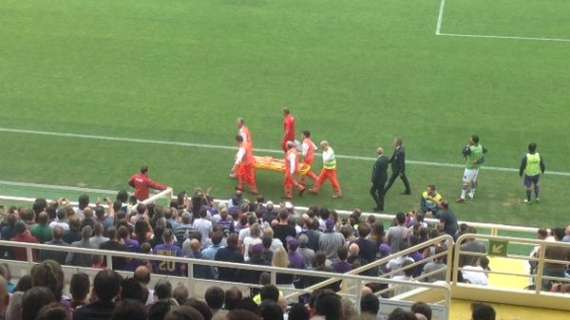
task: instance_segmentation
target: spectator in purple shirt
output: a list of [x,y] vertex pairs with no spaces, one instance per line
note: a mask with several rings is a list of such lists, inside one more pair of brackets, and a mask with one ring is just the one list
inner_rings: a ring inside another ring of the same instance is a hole
[[131,239],[130,232],[129,228],[125,226],[121,226],[118,230],[118,232],[120,240],[125,246],[129,252],[133,252],[136,253],[140,252],[140,245],[138,241],[136,240]]
[[290,268],[301,269],[305,269],[305,267],[304,256],[300,253],[298,249],[299,247],[299,241],[293,237],[289,237],[287,240],[288,253],[289,261],[289,266]]
[[[162,233],[163,243],[155,246],[153,250],[153,254],[167,256],[181,257],[183,256],[181,248],[177,246],[174,242],[174,237],[172,231],[169,229],[167,229]],[[162,274],[173,275],[182,275],[182,270],[184,269],[184,265],[177,263],[169,261],[155,261],[155,270]]]
[[333,271],[337,273],[344,273],[348,272],[352,270],[352,266],[351,264],[347,262],[348,252],[347,248],[346,247],[342,247],[338,249],[338,261],[332,264]]

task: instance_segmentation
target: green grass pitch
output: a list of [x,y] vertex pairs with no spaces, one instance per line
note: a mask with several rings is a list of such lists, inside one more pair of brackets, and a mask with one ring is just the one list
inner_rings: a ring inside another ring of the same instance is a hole
[[[329,139],[338,154],[373,157],[377,146],[389,147],[394,136],[404,137],[409,159],[461,164],[461,149],[470,134],[477,133],[489,151],[486,165],[516,168],[529,142],[537,142],[550,170],[570,171],[568,125],[570,114],[569,42],[449,37],[434,35],[440,0],[171,0],[84,1],[80,0],[3,0],[0,5],[0,127],[227,145],[233,145],[236,117],[244,116],[259,148],[278,149],[282,132],[280,106],[289,105],[298,119],[298,129],[311,129],[316,140]],[[216,196],[229,197],[235,182],[226,178],[234,155],[233,151],[138,144],[7,133],[0,133],[0,177],[4,180],[118,189],[126,187],[127,178],[143,164],[151,165],[152,177],[180,189],[214,186]],[[556,38],[570,39],[570,2],[561,0],[535,1],[507,0],[447,0],[442,30],[447,33]],[[482,170],[476,201],[452,208],[464,220],[550,227],[566,223],[570,177],[548,175],[544,177],[542,203],[529,206],[522,204],[523,190],[517,173]],[[401,186],[398,181],[387,197],[387,212],[417,208],[420,193],[428,183],[435,183],[446,198],[453,200],[459,195],[462,169],[416,165],[408,165],[414,196],[400,196]],[[346,198],[331,201],[329,186],[318,197],[306,196],[297,204],[321,204],[336,208],[373,207],[368,192],[371,162],[342,159],[337,166]],[[259,172],[259,187],[268,199],[276,199],[282,195],[282,176]]]

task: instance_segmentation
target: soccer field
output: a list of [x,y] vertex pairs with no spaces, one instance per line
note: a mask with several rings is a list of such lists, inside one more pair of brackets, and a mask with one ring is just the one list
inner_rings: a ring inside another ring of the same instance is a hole
[[[288,105],[297,118],[298,130],[310,129],[316,141],[326,139],[342,157],[337,163],[345,198],[332,201],[328,185],[318,197],[307,195],[295,202],[302,205],[317,204],[346,209],[358,207],[368,210],[374,206],[368,192],[372,160],[349,157],[374,157],[378,145],[389,149],[394,136],[403,136],[409,159],[433,163],[410,163],[408,169],[414,196],[399,196],[403,188],[399,180],[387,196],[388,213],[419,207],[419,194],[429,182],[437,185],[445,197],[453,201],[459,194],[463,169],[449,164],[462,164],[461,150],[473,132],[489,150],[485,166],[500,168],[517,168],[529,142],[537,142],[549,170],[561,173],[544,176],[542,203],[529,205],[522,204],[524,191],[517,173],[509,170],[482,170],[476,201],[451,207],[464,220],[548,227],[565,223],[570,176],[569,141],[570,85],[570,2],[566,0],[419,0],[277,0],[127,0],[121,1],[41,0],[5,0],[0,3],[0,150],[0,176],[2,180],[115,189],[125,188],[127,179],[144,164],[151,166],[151,176],[180,190],[213,186],[216,197],[229,197],[236,183],[226,177],[236,151],[206,146],[233,146],[237,116],[245,117],[257,148],[279,150],[282,128],[281,106]],[[258,187],[269,200],[282,196],[282,175],[259,172]],[[79,136],[47,135],[22,130],[124,138],[113,140]],[[198,147],[170,142],[203,144]]]

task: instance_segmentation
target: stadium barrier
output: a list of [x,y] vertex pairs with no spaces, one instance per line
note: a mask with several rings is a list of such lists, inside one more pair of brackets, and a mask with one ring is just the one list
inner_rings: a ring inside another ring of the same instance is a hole
[[[386,273],[382,273],[378,278],[387,279],[391,276],[402,273],[408,269],[414,268],[432,261],[441,257],[446,257],[445,261],[451,261],[453,249],[453,238],[448,235],[443,235],[424,242],[379,259],[373,262],[347,272],[347,274],[360,275],[372,270],[376,270],[381,269],[389,263],[397,258],[404,257],[416,252],[424,250],[433,246],[443,245],[445,248],[442,252],[423,258],[405,267],[397,268]],[[414,278],[415,281],[421,281],[431,276],[441,273],[445,273],[445,282],[449,283],[451,279],[451,272],[449,268],[445,268],[427,273]],[[316,290],[324,288],[334,283],[335,279],[329,279],[307,288],[309,290]],[[401,287],[398,284],[381,290],[376,293],[379,295],[390,295]],[[292,299],[297,297],[298,293],[294,293],[286,297]],[[347,289],[354,289],[354,286]]]
[[[565,310],[570,310],[570,296],[549,291],[552,282],[561,283],[570,283],[570,279],[564,272],[570,264],[570,243],[537,240],[511,237],[474,234],[465,234],[456,239],[452,270],[453,298],[484,301],[498,303],[508,303],[516,305]],[[477,259],[489,255],[502,267],[489,270],[477,270],[464,268],[462,261],[471,258]],[[499,280],[499,286],[491,282],[486,286],[477,285],[459,282],[460,278],[460,271],[485,273],[488,279],[493,278]],[[488,248],[487,253],[479,253],[465,250],[464,244],[468,241],[479,241],[486,244]],[[512,253],[508,250],[508,246],[525,246],[531,248],[532,254],[527,256]],[[549,252],[555,255],[566,254],[566,260],[548,259]],[[558,270],[558,276],[553,274],[552,270]],[[535,267],[530,268],[531,264]]]
[[[113,258],[122,258],[179,264],[186,266],[187,277],[153,274],[152,278],[157,277],[173,281],[183,282],[187,287],[193,296],[201,297],[208,286],[214,285],[239,286],[250,288],[260,287],[258,284],[241,283],[202,279],[194,277],[194,267],[199,266],[221,268],[228,268],[248,272],[268,272],[271,276],[271,283],[277,285],[277,275],[288,275],[300,277],[311,277],[331,281],[331,284],[338,282],[352,284],[349,290],[344,289],[340,291],[340,295],[351,300],[357,307],[360,303],[361,291],[364,284],[374,283],[390,287],[405,286],[411,289],[404,295],[396,295],[387,300],[391,301],[391,306],[400,305],[404,306],[411,305],[413,295],[419,295],[430,298],[430,302],[440,315],[435,320],[444,320],[448,319],[451,296],[450,286],[446,282],[432,283],[394,280],[389,278],[366,276],[347,273],[346,274],[308,270],[226,262],[178,257],[92,249],[8,241],[0,241],[0,246],[7,248],[24,248],[26,252],[26,261],[21,261],[0,259],[1,262],[9,264],[13,270],[18,270],[21,276],[28,274],[35,263],[34,258],[34,251],[52,251],[95,256],[104,256],[108,268],[113,268]],[[290,285],[282,286],[278,286],[285,293],[294,293],[294,296],[286,295],[289,301],[294,302],[296,298],[314,291],[313,287],[303,288],[296,288]],[[69,281],[72,274],[82,271],[93,276],[98,270],[93,268],[72,266],[63,266],[66,277]],[[133,272],[119,271],[125,275],[131,275]],[[17,278],[17,272],[13,273]]]

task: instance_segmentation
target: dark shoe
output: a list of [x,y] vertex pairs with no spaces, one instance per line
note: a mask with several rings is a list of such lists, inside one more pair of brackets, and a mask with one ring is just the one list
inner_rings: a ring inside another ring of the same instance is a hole
[[302,197],[303,197],[304,192],[308,189],[305,187],[303,187],[299,192],[299,196]]

